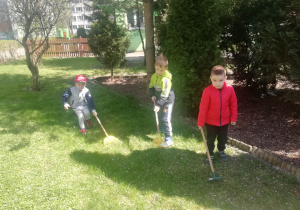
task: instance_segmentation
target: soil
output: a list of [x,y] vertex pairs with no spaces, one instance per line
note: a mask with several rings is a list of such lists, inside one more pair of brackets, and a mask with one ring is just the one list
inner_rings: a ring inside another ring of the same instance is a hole
[[[233,138],[251,145],[271,152],[277,155],[282,159],[287,161],[300,168],[300,99],[291,98],[291,93],[299,92],[299,90],[283,89],[278,90],[275,92],[276,96],[267,95],[263,98],[261,98],[261,93],[237,85],[233,85],[238,99],[238,121],[236,126],[231,126],[229,132],[229,136]],[[146,78],[142,76],[125,76],[112,80],[108,77],[101,77],[94,79],[95,82],[108,88],[120,94],[129,95],[136,98],[141,103],[145,105],[151,105],[151,101],[145,94],[147,90]]]

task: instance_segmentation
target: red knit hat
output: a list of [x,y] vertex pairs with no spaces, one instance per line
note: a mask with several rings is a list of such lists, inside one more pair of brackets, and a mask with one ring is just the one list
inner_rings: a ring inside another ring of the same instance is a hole
[[74,81],[77,82],[82,82],[86,83],[87,80],[86,79],[83,75],[78,75],[76,76]]

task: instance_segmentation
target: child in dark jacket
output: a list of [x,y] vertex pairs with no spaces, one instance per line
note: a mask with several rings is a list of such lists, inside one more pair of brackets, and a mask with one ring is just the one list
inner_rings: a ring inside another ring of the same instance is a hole
[[75,84],[76,85],[71,88],[70,88],[64,93],[62,97],[62,101],[64,106],[64,110],[68,110],[70,106],[74,111],[78,117],[78,120],[80,128],[80,132],[84,134],[86,133],[84,121],[86,121],[87,125],[92,125],[90,118],[90,112],[88,106],[89,104],[90,109],[91,109],[94,116],[97,116],[97,114],[93,100],[93,99],[88,88],[86,88],[86,82],[87,82],[86,78],[82,75],[77,75],[74,80]]
[[[226,69],[222,66],[217,65],[212,68],[210,77],[212,84],[204,89],[201,100],[200,107],[199,106],[198,125],[200,127],[204,127],[206,124],[207,134],[207,144],[211,159],[213,161],[213,153],[215,146],[214,141],[215,143],[216,136],[218,142],[217,147],[219,151],[220,156],[223,161],[228,161],[228,158],[224,151],[226,148],[225,144],[227,143],[228,131],[228,126],[230,122],[232,126],[235,125],[237,120],[237,100],[235,92],[232,86],[228,86],[225,81],[227,80],[226,73]],[[210,160],[206,159],[206,165],[209,165],[209,161]]]

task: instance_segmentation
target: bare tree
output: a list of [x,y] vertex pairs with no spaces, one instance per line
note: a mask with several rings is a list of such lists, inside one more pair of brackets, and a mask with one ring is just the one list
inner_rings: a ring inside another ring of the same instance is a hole
[[13,25],[14,30],[20,31],[20,40],[12,32],[10,35],[11,37],[21,43],[25,50],[26,60],[27,66],[30,71],[32,75],[33,84],[32,89],[36,90],[40,90],[39,69],[39,64],[41,60],[44,53],[48,50],[49,46],[49,38],[53,32],[55,34],[55,26],[57,22],[60,18],[61,13],[63,12],[68,5],[68,0],[8,0],[8,10],[11,21]]
[[144,6],[145,29],[146,43],[146,48],[145,52],[146,58],[147,80],[148,84],[150,82],[151,76],[155,71],[154,65],[155,61],[155,52],[154,37],[154,33],[153,14],[153,0],[143,0]]

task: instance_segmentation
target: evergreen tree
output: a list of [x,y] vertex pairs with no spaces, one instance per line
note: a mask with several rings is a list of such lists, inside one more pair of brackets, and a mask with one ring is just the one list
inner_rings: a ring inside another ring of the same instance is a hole
[[[220,52],[218,48],[219,44],[220,31],[219,24],[219,18],[220,11],[218,2],[214,0],[189,0],[183,1],[169,0],[168,3],[162,2],[162,8],[160,8],[162,17],[157,28],[157,34],[161,50],[169,60],[169,68],[173,75],[173,84],[176,96],[176,103],[182,113],[194,116],[198,115],[199,104],[202,91],[209,83],[209,77],[211,68],[217,64],[222,64],[220,58]],[[163,7],[163,5],[168,6],[169,7]]]
[[111,70],[111,78],[113,78],[113,72],[114,68],[118,66],[125,61],[125,55],[128,49],[130,42],[126,30],[120,26],[114,23],[114,21],[109,19],[109,16],[103,16],[102,18],[92,25],[91,29],[88,35],[88,43],[92,51],[99,61]]
[[88,36],[86,30],[83,28],[78,28],[77,31],[77,38],[81,37],[82,38],[87,38]]

